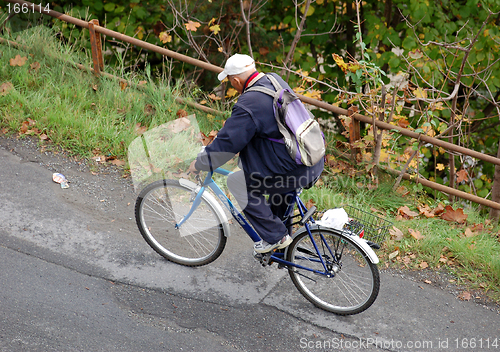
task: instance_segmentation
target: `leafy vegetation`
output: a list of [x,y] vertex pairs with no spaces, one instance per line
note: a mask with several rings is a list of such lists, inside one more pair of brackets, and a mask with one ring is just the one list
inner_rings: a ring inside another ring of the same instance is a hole
[[[145,62],[135,51],[135,60],[131,59],[135,49],[117,50],[118,44],[114,46],[115,55],[107,58],[106,71],[123,77],[130,83],[124,84],[106,77],[96,78],[88,72],[76,69],[74,63],[89,62],[87,33],[60,22],[53,22],[56,34],[41,27],[14,33],[16,42],[27,45],[29,50],[6,45],[0,46],[0,126],[2,133],[37,136],[42,147],[55,144],[84,157],[113,161],[125,159],[127,147],[138,135],[163,123],[177,118],[180,111],[190,111],[189,107],[176,103],[175,96],[191,96],[199,102],[221,108],[221,97],[210,90],[204,93],[195,85],[183,85],[174,76],[196,81],[195,71],[174,65],[172,71],[155,70],[154,54],[148,54]],[[351,204],[388,218],[400,215],[380,254],[386,264],[416,269],[444,267],[454,271],[470,284],[491,292],[499,300],[500,277],[498,228],[484,219],[477,208],[466,207],[466,219],[452,217],[447,220],[440,216],[427,218],[426,212],[417,209],[427,204],[431,210],[438,208],[440,196],[429,200],[418,186],[403,184],[396,193],[392,191],[392,179],[383,173],[376,177],[367,171],[372,160],[371,149],[374,144],[374,132],[367,127],[359,146],[364,150],[363,158],[358,160],[361,169],[353,168],[345,157],[348,153],[348,145],[338,132],[344,130],[347,117],[328,117],[338,124],[326,133],[328,151],[326,172],[318,186],[306,192],[305,197],[314,200],[321,210],[345,204]],[[389,63],[377,60],[396,58],[385,41],[401,31],[390,30],[376,41],[380,47],[375,51],[374,39],[364,23],[363,36],[339,34],[339,40],[329,34],[323,34],[311,24],[304,32],[316,30],[317,36],[304,36],[298,45],[291,64],[298,75],[290,77],[290,82],[310,96],[321,97],[342,106],[357,105],[362,112],[373,114],[380,103],[379,81],[386,79],[381,67],[396,68],[403,61]],[[435,64],[436,59],[417,51],[415,46],[405,38],[400,41],[416,80],[405,89],[388,94],[387,106],[399,101],[392,112],[386,108],[384,115],[393,114],[395,124],[412,128],[421,133],[436,134],[448,128],[451,115],[447,102],[426,102],[434,93],[422,83],[431,79],[423,74]],[[426,177],[446,182],[444,150],[420,145],[387,132],[382,139],[380,160],[396,168],[407,160],[415,148],[420,155],[409,165]],[[297,22],[291,5],[284,5],[289,15],[271,25],[276,18],[264,18],[254,33],[271,33],[252,39],[259,51],[254,54],[263,63],[286,59],[279,48],[294,38],[293,24]],[[187,38],[188,33],[209,26],[204,38],[225,35],[223,22],[208,20],[204,22],[193,21],[180,32],[169,31],[166,24],[157,36],[153,29],[146,26],[143,39],[186,49],[198,38]],[[463,160],[462,186],[468,185],[471,191],[490,190],[494,170],[480,163],[463,166],[470,161]],[[123,9],[106,4],[96,14],[114,12],[116,29],[127,22],[123,30],[139,37],[134,26],[140,19],[127,16],[137,7],[153,10],[156,2],[145,4],[122,2]],[[325,0],[311,4],[308,20],[332,11],[341,19],[355,9],[346,5],[339,10],[333,2]],[[475,137],[469,133],[465,139],[486,153],[493,153],[497,142],[497,126],[493,126],[486,134]],[[207,134],[222,127],[223,119],[197,111],[201,130]],[[337,89],[342,85],[348,86],[357,79],[370,86],[371,91]],[[476,101],[467,106],[479,110],[488,108],[488,101],[475,96]],[[464,113],[461,120],[465,127],[485,122],[486,113],[468,123]],[[364,41],[368,57],[354,58],[358,45]],[[317,81],[325,80],[334,89],[320,93]],[[330,53],[341,53],[346,48],[353,50],[352,57],[337,55],[338,63]],[[433,81],[434,87],[449,86],[441,77]],[[153,24],[161,13],[142,19]],[[444,205],[452,205],[456,213],[464,204],[452,204],[443,200]],[[226,96],[228,105],[232,104],[233,94],[229,89]],[[219,46],[205,52],[220,56]],[[329,31],[333,24],[331,15],[324,24]],[[485,38],[497,38],[493,29]],[[145,70],[134,70],[135,63],[142,65]],[[244,50],[246,41],[240,41],[240,49]],[[185,36],[186,43],[174,36]],[[487,85],[497,90],[494,82]],[[376,5],[367,2],[367,9]],[[346,65],[343,71],[340,59]]]

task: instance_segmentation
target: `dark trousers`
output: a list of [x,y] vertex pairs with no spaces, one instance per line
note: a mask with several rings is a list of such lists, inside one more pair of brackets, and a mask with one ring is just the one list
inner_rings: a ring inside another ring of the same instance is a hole
[[[279,175],[262,179],[245,176],[244,171],[238,171],[228,176],[227,183],[229,189],[234,196],[249,222],[264,241],[273,244],[281,240],[288,232],[287,224],[283,224],[283,217],[289,204],[294,200],[292,192],[299,188],[305,187],[315,180],[321,173],[323,169],[323,161],[312,167],[308,168],[303,167],[301,171],[291,175]],[[265,195],[268,195],[267,200]]]

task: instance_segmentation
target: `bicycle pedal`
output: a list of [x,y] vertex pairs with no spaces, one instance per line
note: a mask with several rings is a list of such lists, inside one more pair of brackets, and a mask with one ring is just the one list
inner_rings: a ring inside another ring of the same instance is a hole
[[272,252],[264,253],[258,253],[254,251],[253,255],[255,259],[261,263],[263,267],[271,265],[273,262],[271,258]]

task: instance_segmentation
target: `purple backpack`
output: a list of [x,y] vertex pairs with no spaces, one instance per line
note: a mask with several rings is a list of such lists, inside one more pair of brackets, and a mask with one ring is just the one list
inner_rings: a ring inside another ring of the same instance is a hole
[[307,166],[312,166],[319,162],[325,155],[324,135],[321,131],[319,124],[314,118],[311,112],[307,109],[294,92],[288,89],[283,89],[274,76],[266,74],[276,91],[262,87],[251,87],[246,91],[257,91],[272,96],[274,99],[273,104],[275,116],[279,130],[283,136],[283,140],[269,138],[270,140],[281,143],[284,143],[290,156],[294,159],[297,164],[303,164]]

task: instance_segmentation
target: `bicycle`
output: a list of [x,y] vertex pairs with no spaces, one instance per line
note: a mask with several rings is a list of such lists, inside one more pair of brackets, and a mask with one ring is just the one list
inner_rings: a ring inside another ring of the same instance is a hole
[[[341,231],[315,224],[313,217],[317,207],[307,208],[300,198],[302,189],[297,189],[293,194],[293,202],[289,205],[283,220],[288,221],[287,226],[296,225],[302,226],[293,234],[293,241],[287,248],[255,256],[264,267],[276,262],[279,267],[287,269],[293,283],[302,295],[317,307],[339,315],[348,315],[360,313],[370,307],[377,297],[380,286],[380,278],[377,266],[378,257],[370,246],[371,242],[357,236],[362,231],[366,232],[367,228],[362,226],[363,219],[351,219],[352,226],[347,226]],[[203,182],[198,174],[196,183],[186,179],[156,181],[144,188],[138,196],[135,207],[136,222],[143,237],[154,250],[168,260],[186,266],[199,266],[209,264],[218,258],[223,251],[229,231],[228,219],[216,197],[221,201],[240,225],[254,242],[260,240],[259,236],[215,182],[212,173],[208,173]],[[388,224],[376,228],[379,236],[388,232]],[[213,171],[226,177],[232,172],[219,168]],[[298,214],[294,215],[294,207],[297,206]],[[208,192],[207,188],[211,189],[215,196]]]

